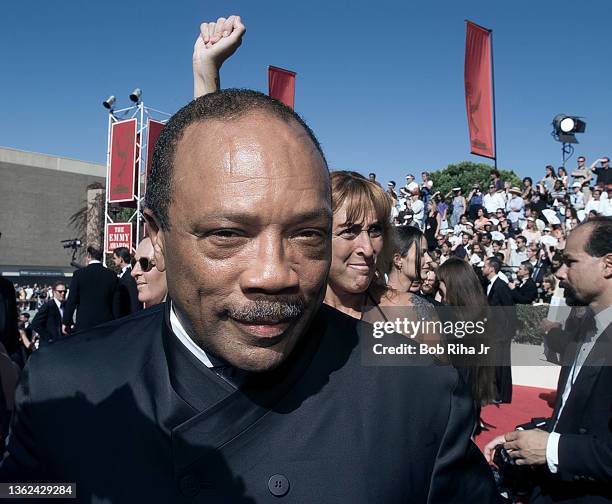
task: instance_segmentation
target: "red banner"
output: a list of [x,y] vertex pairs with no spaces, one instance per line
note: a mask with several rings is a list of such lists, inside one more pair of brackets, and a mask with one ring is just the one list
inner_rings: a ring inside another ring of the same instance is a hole
[[269,84],[269,96],[282,102],[290,108],[294,109],[295,93],[295,80],[296,74],[295,72],[272,66],[269,66],[268,72]]
[[120,247],[127,247],[131,252],[133,248],[132,241],[132,223],[117,223],[113,224],[107,223],[106,227],[107,239],[107,246],[106,253],[112,253],[115,248]]
[[153,154],[156,142],[165,124],[161,122],[151,119],[148,120],[147,135],[147,151],[146,166],[145,189],[146,187],[146,180],[150,172],[152,165],[153,158]]
[[468,21],[467,25],[464,76],[465,84],[466,103],[471,149],[471,153],[490,158],[495,159],[496,155],[494,146],[493,103],[492,67],[491,52],[491,31]]
[[135,180],[137,180],[136,162],[137,158],[137,119],[130,119],[112,124],[111,129],[111,143],[110,164],[108,177],[109,181],[109,203],[132,201],[135,196]]

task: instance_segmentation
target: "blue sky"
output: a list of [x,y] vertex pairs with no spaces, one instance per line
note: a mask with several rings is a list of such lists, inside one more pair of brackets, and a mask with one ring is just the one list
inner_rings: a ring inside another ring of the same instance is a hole
[[[107,116],[100,103],[109,94],[116,94],[120,105],[129,105],[127,96],[134,87],[142,87],[145,105],[173,113],[190,99],[192,94],[191,51],[200,21],[240,13],[248,29],[242,47],[222,69],[222,87],[247,87],[267,92],[267,66],[271,64],[297,71],[296,108],[318,135],[332,168],[377,172],[379,180],[402,179],[407,172],[431,171],[462,160],[488,161],[469,154],[463,83],[465,18],[494,30],[498,158],[500,167],[513,169],[522,176],[542,177],[544,164],[561,165],[561,146],[550,137],[552,116],[560,112],[584,116],[588,126],[575,151],[590,160],[612,154],[610,108],[612,104],[612,43],[610,37],[611,2],[605,0],[585,1],[552,0],[504,2],[479,0],[413,2],[345,0],[274,1],[186,0],[174,2],[154,0],[88,2],[81,0],[24,0],[3,3],[0,25],[1,96],[0,145],[102,163],[106,160]],[[567,165],[575,166],[575,156]]]

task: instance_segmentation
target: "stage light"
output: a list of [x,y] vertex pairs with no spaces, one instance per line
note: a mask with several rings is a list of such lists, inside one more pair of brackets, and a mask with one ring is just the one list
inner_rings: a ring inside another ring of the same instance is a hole
[[103,101],[103,106],[108,109],[111,110],[112,110],[114,103],[115,105],[116,99],[114,95],[110,95],[107,99]]
[[563,143],[578,143],[575,137],[575,133],[584,133],[587,124],[580,118],[576,116],[571,116],[564,114],[559,114],[554,117],[552,122],[553,128],[553,135],[555,139]]
[[142,94],[142,90],[139,88],[135,88],[129,96],[130,100],[135,103],[138,103]]

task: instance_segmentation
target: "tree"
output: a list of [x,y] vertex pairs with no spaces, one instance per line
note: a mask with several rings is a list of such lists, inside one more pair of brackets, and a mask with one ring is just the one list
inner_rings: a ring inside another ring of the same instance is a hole
[[[434,184],[434,190],[439,191],[443,196],[449,192],[453,187],[461,187],[466,198],[474,184],[479,184],[485,193],[490,181],[490,173],[493,168],[489,165],[484,163],[476,163],[469,161],[464,161],[457,164],[449,164],[446,168],[436,171],[431,172],[430,177]],[[511,170],[499,170],[502,181],[509,181],[514,186],[520,186],[521,182],[520,178]]]

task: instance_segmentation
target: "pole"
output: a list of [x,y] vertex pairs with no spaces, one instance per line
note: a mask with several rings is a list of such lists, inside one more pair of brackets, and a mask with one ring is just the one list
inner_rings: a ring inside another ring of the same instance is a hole
[[496,121],[496,113],[495,90],[494,65],[493,48],[493,30],[489,30],[490,35],[491,39],[490,44],[491,49],[490,53],[491,57],[491,67],[492,89],[492,94],[493,116],[494,138],[494,149],[495,153],[494,164],[495,169],[497,170],[497,159],[498,155],[496,138],[497,134]]
[[108,212],[109,212],[109,203],[110,169],[111,134],[111,130],[113,114],[111,109],[108,116],[108,126],[107,149],[107,171],[105,193],[105,198],[103,231],[104,235],[103,246],[103,265],[106,266],[106,259],[107,241],[108,239],[106,230],[107,228],[107,224],[110,220]]

